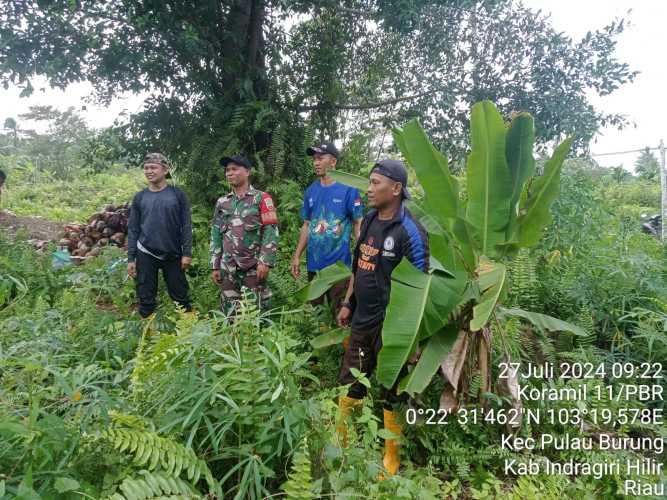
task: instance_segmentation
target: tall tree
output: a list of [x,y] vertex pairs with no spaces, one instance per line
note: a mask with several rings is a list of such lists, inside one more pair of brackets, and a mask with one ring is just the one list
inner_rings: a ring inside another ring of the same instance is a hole
[[92,133],[81,116],[80,116],[72,106],[63,112],[51,106],[31,106],[28,112],[18,116],[25,122],[33,122],[44,125],[40,128],[46,128],[45,132],[25,129],[21,131],[25,137],[21,151],[36,161],[40,167],[49,170],[61,178],[65,178],[71,174],[79,164],[81,150]]
[[5,129],[10,131],[13,141],[12,141],[15,148],[18,146],[18,125],[16,120],[11,117],[5,118],[4,127]]
[[5,0],[0,7],[0,82],[24,85],[26,94],[32,91],[31,78],[38,73],[47,76],[52,85],[63,88],[71,82],[86,80],[94,85],[97,98],[106,102],[122,91],[149,92],[144,111],[134,116],[127,131],[145,147],[161,148],[177,159],[187,160],[195,182],[209,185],[213,161],[222,153],[242,150],[254,156],[260,170],[278,176],[288,167],[297,178],[302,174],[303,146],[311,137],[344,138],[350,132],[368,126],[384,127],[418,116],[438,145],[450,144],[452,157],[461,157],[466,147],[469,104],[488,97],[498,103],[504,113],[524,109],[536,116],[538,142],[545,143],[567,132],[575,132],[581,149],[601,124],[624,125],[623,117],[594,110],[586,95],[591,92],[603,95],[634,78],[634,72],[614,57],[615,42],[625,25],[617,21],[574,42],[553,29],[548,18],[509,0],[292,0],[51,0],[47,1]]
[[648,146],[640,154],[635,163],[635,173],[641,178],[649,181],[653,181],[659,178],[660,167],[657,159]]

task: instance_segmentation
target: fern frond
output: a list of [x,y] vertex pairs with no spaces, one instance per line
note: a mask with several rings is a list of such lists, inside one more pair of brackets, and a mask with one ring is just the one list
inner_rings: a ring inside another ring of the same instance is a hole
[[268,162],[272,167],[274,178],[280,178],[285,168],[286,164],[287,138],[287,131],[283,124],[281,124],[273,130],[271,138],[271,143],[269,151]]
[[593,316],[590,310],[587,306],[583,306],[577,316],[576,324],[577,324],[586,331],[587,335],[584,337],[578,337],[576,341],[576,346],[578,347],[589,348],[597,345],[597,335]]
[[112,427],[102,433],[100,437],[108,442],[121,453],[126,453],[133,456],[133,464],[139,467],[144,467],[149,471],[163,471],[170,476],[178,477],[183,473],[192,483],[196,484],[200,478],[204,478],[212,491],[218,491],[218,486],[205,462],[197,457],[193,450],[182,445],[171,439],[160,436],[153,432],[143,430],[116,428]]
[[105,498],[108,500],[136,500],[159,499],[167,498],[170,499],[186,499],[190,500],[203,498],[192,485],[187,482],[180,479],[161,472],[150,472],[146,470],[139,470],[138,476],[125,478],[118,487],[119,491]]
[[288,481],[283,484],[283,490],[285,494],[285,498],[292,500],[309,500],[315,498],[313,482],[311,472],[311,466],[307,442],[305,439],[302,447],[295,453],[292,464],[291,470]]
[[538,283],[535,260],[531,257],[528,249],[521,248],[510,266],[511,288],[511,294],[515,303],[520,307],[530,310],[535,309],[538,304],[537,288]]

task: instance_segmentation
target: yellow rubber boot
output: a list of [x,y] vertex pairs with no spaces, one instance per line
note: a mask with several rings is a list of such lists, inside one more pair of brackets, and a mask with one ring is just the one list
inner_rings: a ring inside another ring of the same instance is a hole
[[353,410],[362,404],[363,400],[349,397],[347,396],[341,396],[338,403],[341,414],[341,418],[336,425],[336,431],[339,436],[342,447],[347,449],[348,443],[348,436],[347,419],[352,414]]
[[[397,439],[385,439],[385,451],[383,461],[384,467],[390,475],[396,474],[400,466],[400,458],[399,456],[400,446]],[[402,435],[402,427],[398,421],[398,416],[396,412],[384,409],[384,428],[390,431],[394,434],[399,437]],[[380,479],[385,479],[384,475],[380,474]]]

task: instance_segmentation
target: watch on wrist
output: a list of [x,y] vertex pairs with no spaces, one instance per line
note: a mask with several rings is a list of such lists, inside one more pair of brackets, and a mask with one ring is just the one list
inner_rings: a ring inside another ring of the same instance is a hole
[[341,307],[346,307],[351,310],[352,309],[351,304],[349,301],[342,301],[341,303]]

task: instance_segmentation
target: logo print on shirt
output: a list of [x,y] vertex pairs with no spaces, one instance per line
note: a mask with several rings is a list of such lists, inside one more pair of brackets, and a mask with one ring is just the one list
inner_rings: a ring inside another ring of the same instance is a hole
[[372,236],[368,238],[366,243],[360,245],[360,249],[361,255],[357,262],[358,268],[363,270],[370,271],[374,271],[376,266],[375,260],[379,251],[379,249],[372,246],[374,242],[374,237]]
[[385,239],[384,244],[384,250],[389,251],[391,251],[394,247],[394,240],[392,236],[389,236]]

